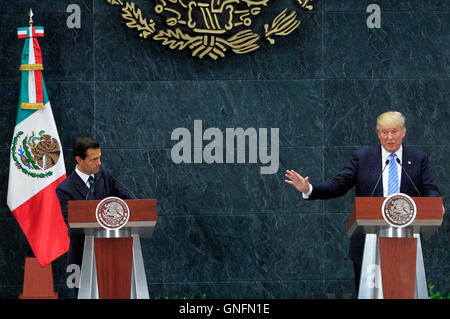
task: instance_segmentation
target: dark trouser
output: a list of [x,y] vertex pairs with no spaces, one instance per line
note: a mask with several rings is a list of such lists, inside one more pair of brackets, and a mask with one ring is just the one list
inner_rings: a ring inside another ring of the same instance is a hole
[[[70,245],[68,254],[67,265],[75,264],[79,266],[80,274],[81,272],[81,267],[83,254],[84,244],[84,233],[76,230],[69,229]],[[73,288],[75,299],[77,298],[79,289],[77,288]]]
[[356,298],[358,297],[359,287],[360,282],[361,270],[362,265],[361,264],[353,263],[354,275],[355,280],[355,284]]

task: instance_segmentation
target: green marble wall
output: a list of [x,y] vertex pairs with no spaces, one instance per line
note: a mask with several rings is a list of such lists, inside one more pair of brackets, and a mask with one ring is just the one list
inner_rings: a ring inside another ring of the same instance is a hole
[[[20,0],[0,4],[0,94],[2,98],[0,144],[0,269],[0,298],[16,298],[22,290],[24,259],[30,252],[26,239],[6,205],[9,153],[20,86],[19,64],[24,40],[16,39],[16,28],[27,25],[27,12],[32,6],[36,24],[45,26],[45,37],[39,40],[44,56],[44,76],[65,154],[67,173],[72,172],[71,143],[76,135],[91,135],[102,143],[103,166],[114,169],[118,178],[141,198],[156,198],[158,202],[158,221],[153,238],[142,240],[150,296],[200,295],[206,293],[207,298],[310,298],[313,294],[354,292],[352,263],[347,257],[346,224],[354,196],[351,192],[342,198],[325,201],[304,202],[295,190],[284,182],[284,169],[294,169],[308,175],[313,182],[330,178],[341,169],[354,149],[378,143],[373,126],[379,113],[395,108],[406,115],[408,131],[404,143],[429,153],[431,170],[444,198],[450,196],[449,132],[450,2],[406,0],[402,1],[317,0],[311,13],[301,12],[302,25],[292,35],[278,39],[274,47],[261,40],[261,48],[247,55],[231,55],[217,61],[193,58],[188,51],[172,51],[156,42],[139,38],[134,30],[126,28],[119,9],[102,0],[33,1]],[[226,128],[279,128],[279,168],[276,174],[260,175],[261,163],[175,164],[171,158],[171,132],[182,126],[193,132],[195,120],[202,120],[203,128],[215,127],[225,132]],[[450,291],[449,224],[447,215],[442,226],[431,238],[423,240],[423,245],[428,282],[444,293]],[[272,0],[254,23],[265,24],[285,8],[300,10],[296,0]],[[53,262],[56,289],[62,298],[73,298],[72,291],[66,287],[66,255]],[[380,4],[381,12],[381,29],[368,29],[366,7],[372,3]],[[73,2],[81,8],[81,29],[68,29],[66,8]],[[153,11],[154,2],[140,0],[135,3],[158,24],[163,23]]]

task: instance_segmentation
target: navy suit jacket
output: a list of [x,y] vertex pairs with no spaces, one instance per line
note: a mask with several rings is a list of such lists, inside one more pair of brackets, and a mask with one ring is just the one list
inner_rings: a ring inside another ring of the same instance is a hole
[[[110,196],[114,196],[123,199],[136,199],[135,195],[120,183],[117,180],[114,176],[112,170],[101,168],[98,173],[94,174],[95,180],[95,189],[93,194],[91,194],[87,186],[74,170],[65,180],[60,183],[56,189],[56,193],[59,200],[64,219],[67,224],[68,218],[68,201],[73,200],[101,200]],[[68,258],[68,264],[77,264],[81,267],[82,254],[84,243],[84,233],[72,231],[69,227],[70,244]]]
[[[373,190],[382,171],[381,145],[372,147],[362,148],[354,151],[349,161],[342,171],[332,179],[323,183],[317,184],[313,183],[313,191],[308,199],[329,199],[345,195],[355,185],[356,197],[383,197],[383,183],[381,178],[375,190]],[[403,144],[401,183],[400,188],[400,192],[415,197],[439,197],[440,193],[438,187],[433,183],[433,179],[428,167],[428,157],[423,151],[410,147],[405,147]],[[359,239],[350,239],[349,257],[356,263],[361,264],[364,244],[364,238]],[[415,184],[420,194],[416,190],[412,182]],[[407,172],[412,181],[408,177],[405,172]]]

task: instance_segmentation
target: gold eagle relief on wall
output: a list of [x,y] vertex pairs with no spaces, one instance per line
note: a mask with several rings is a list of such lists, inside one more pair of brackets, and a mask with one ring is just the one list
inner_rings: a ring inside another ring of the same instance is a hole
[[[268,7],[269,0],[155,0],[154,11],[165,19],[166,29],[157,30],[156,24],[152,18],[148,19],[143,16],[141,9],[136,7],[135,3],[118,0],[106,0],[109,4],[122,7],[122,17],[126,22],[127,27],[138,31],[140,37],[153,39],[174,50],[180,50],[189,49],[194,57],[202,58],[206,56],[215,60],[224,57],[230,51],[236,54],[245,54],[258,49],[261,36],[252,29],[253,19],[260,14],[264,7]],[[275,17],[271,23],[264,25],[263,36],[271,45],[275,45],[275,38],[288,35],[298,28],[301,22],[296,11],[289,12],[285,9]],[[312,0],[296,0],[301,9],[309,11],[313,10]]]

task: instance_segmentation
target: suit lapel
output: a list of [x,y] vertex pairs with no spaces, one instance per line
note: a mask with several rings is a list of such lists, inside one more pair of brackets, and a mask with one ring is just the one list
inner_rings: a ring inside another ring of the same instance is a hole
[[376,176],[376,177],[375,184],[377,179],[381,176],[381,177],[376,188],[373,196],[376,197],[383,197],[383,179],[381,175],[384,164],[382,164],[381,151],[381,145],[379,145],[374,153],[373,160],[370,166],[374,168],[374,169],[372,173],[372,176]]
[[81,194],[83,198],[87,198],[89,190],[87,186],[75,171],[73,171],[72,175],[71,173],[71,178],[74,184],[77,191]]
[[402,171],[401,175],[401,179],[400,192],[403,193],[408,194],[412,192],[411,187],[411,183],[409,179],[405,173],[405,171],[410,175],[408,176],[412,176],[413,171],[412,170],[415,164],[413,159],[411,158],[411,154],[409,151],[409,149],[404,146],[403,147],[402,161],[401,163],[403,168],[400,170]]
[[95,180],[95,192],[94,190],[95,199],[102,199],[108,196],[105,195],[105,178],[102,169],[100,169],[98,173],[94,174]]

